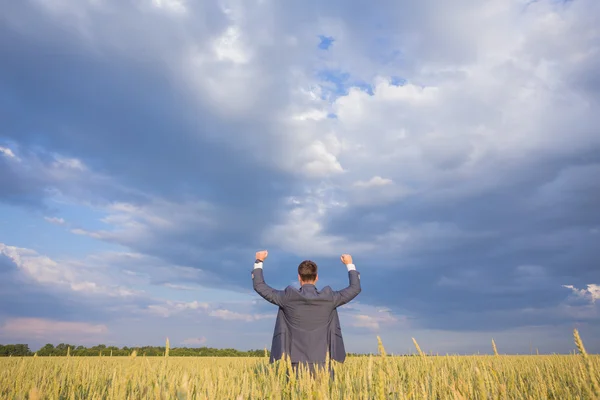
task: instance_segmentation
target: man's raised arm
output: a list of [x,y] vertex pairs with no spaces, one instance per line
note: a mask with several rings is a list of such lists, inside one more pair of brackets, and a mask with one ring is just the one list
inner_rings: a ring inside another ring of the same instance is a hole
[[339,291],[333,291],[335,308],[345,304],[349,302],[357,296],[361,291],[360,279],[360,275],[358,271],[357,272],[350,255],[345,254],[341,256],[341,260],[346,266],[348,270],[349,276],[349,286],[346,288]]
[[256,253],[256,258],[253,271],[252,273],[253,285],[254,290],[262,297],[273,304],[281,306],[285,295],[284,291],[274,289],[265,283],[263,275],[263,262],[266,258],[269,252],[265,251],[260,251]]

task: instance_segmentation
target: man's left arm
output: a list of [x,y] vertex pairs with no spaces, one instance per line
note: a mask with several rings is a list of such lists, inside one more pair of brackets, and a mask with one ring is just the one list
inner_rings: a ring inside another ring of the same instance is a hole
[[350,255],[344,254],[341,258],[342,262],[346,265],[348,271],[349,279],[349,286],[339,291],[333,291],[334,303],[335,307],[341,306],[349,302],[357,296],[361,292],[360,275],[356,268]]
[[262,297],[266,300],[278,306],[282,306],[285,296],[285,291],[274,289],[265,283],[263,275],[263,263],[268,254],[266,251],[256,252],[256,259],[252,273],[253,285],[254,290]]

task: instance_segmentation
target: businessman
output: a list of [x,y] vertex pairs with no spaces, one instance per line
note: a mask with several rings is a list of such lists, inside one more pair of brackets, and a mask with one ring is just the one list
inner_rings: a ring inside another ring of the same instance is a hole
[[346,254],[341,256],[342,263],[346,265],[349,276],[349,286],[339,291],[334,291],[328,286],[319,291],[316,286],[318,279],[317,264],[309,260],[302,261],[298,267],[298,277],[300,288],[289,286],[282,290],[276,290],[266,284],[263,275],[263,264],[268,255],[268,251],[258,251],[256,257],[252,276],[254,290],[266,300],[279,307],[271,347],[270,364],[282,358],[284,353],[290,357],[293,368],[297,372],[300,364],[305,364],[313,375],[317,367],[324,368],[328,351],[331,359],[341,363],[345,361],[346,355],[337,308],[351,301],[361,292],[360,275],[356,269],[351,256]]

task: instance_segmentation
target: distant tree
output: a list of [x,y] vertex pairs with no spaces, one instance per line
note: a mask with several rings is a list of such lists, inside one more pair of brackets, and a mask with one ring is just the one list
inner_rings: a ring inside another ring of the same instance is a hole
[[[126,347],[108,346],[101,344],[90,347],[65,343],[61,343],[55,346],[49,342],[37,351],[37,356],[65,356],[68,354],[72,356],[109,356],[112,352],[112,356],[130,356],[133,351],[136,351],[138,355],[145,355],[150,357],[157,356],[164,356],[166,349],[164,346],[158,346]],[[251,350],[243,351],[231,348],[220,349],[203,346],[198,348],[190,348],[186,347],[176,348],[170,348],[169,356],[204,357],[265,357],[265,350]],[[32,352],[27,344],[9,344],[7,345],[0,345],[0,356],[33,356],[34,352]],[[270,357],[270,352],[266,351],[266,356]]]
[[55,355],[55,348],[53,344],[52,344],[49,343],[44,346],[38,351],[38,356],[51,356]]
[[32,354],[27,344],[10,344],[8,345],[0,345],[0,356],[13,356],[11,357],[20,356],[31,356]]

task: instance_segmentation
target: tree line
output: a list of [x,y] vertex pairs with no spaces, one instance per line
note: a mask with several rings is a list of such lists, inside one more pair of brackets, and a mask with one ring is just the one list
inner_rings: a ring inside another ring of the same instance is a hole
[[[28,344],[10,344],[4,345],[0,344],[0,357],[36,356],[129,356],[135,351],[138,356],[165,356],[166,346],[121,347],[109,346],[102,344],[91,347],[86,347],[62,343],[56,346],[52,344],[47,344],[38,350],[37,352],[31,351]],[[270,351],[265,349],[261,350],[252,350],[242,351],[230,348],[222,349],[206,347],[195,348],[181,347],[169,348],[169,356],[212,357],[261,357],[270,356]],[[347,353],[347,357],[352,357],[369,356],[369,354]]]
[[[135,351],[136,355],[141,356],[164,356],[166,351],[166,346],[160,346],[125,347],[108,346],[101,344],[90,347],[80,346],[64,343],[55,346],[49,343],[42,347],[36,352],[31,351],[28,344],[14,344],[0,345],[0,356],[68,356],[129,356]],[[265,357],[265,350],[254,350],[242,351],[230,348],[221,349],[206,347],[193,348],[183,347],[169,348],[169,356],[185,356],[228,357]],[[270,351],[266,350],[267,356],[270,356]]]

